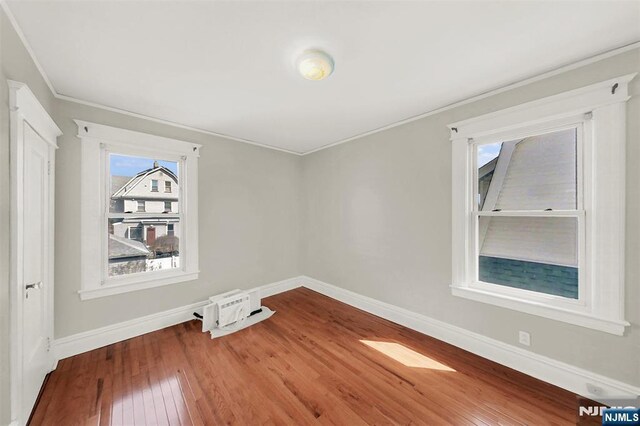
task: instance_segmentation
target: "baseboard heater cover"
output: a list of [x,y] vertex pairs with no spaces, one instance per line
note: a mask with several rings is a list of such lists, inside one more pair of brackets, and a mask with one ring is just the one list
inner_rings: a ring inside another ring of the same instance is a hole
[[211,338],[221,337],[246,328],[272,316],[275,312],[266,307],[261,306],[261,299],[259,289],[243,291],[237,289],[222,294],[210,297],[209,303],[203,307],[202,324],[202,332],[211,332]]

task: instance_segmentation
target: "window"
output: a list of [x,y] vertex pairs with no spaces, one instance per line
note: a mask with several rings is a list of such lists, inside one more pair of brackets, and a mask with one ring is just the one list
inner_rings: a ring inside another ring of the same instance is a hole
[[[140,242],[144,241],[143,236],[143,228],[139,226],[129,226],[127,231],[126,238],[136,241]],[[113,234],[115,232],[109,232]]]
[[[82,142],[82,216],[82,280],[81,299],[87,299],[196,279],[198,275],[197,194],[197,162],[199,145],[85,122],[77,121]],[[141,200],[151,192],[158,192],[158,181],[171,178],[173,192]]]
[[[168,237],[159,233],[156,225],[166,223],[166,214],[172,213],[172,201],[135,200],[149,189],[144,185],[149,176],[161,173],[171,176],[179,183],[180,161],[158,160],[143,156],[124,155],[118,152],[105,151],[110,182],[107,202],[110,207],[108,215],[107,278],[144,273],[154,271],[162,271],[179,268],[180,264],[179,236]],[[180,212],[178,208],[173,218],[177,223],[182,220]],[[129,213],[128,206],[135,203],[137,208],[135,213]],[[180,205],[179,191],[175,198]],[[158,180],[152,179],[156,187]],[[124,233],[124,229],[128,229],[128,235]],[[149,213],[141,216],[136,213]]]
[[474,259],[478,273],[477,281],[577,299],[579,291],[579,248],[585,237],[582,224],[584,211],[578,201],[582,199],[582,182],[578,182],[577,176],[582,174],[577,159],[579,129],[575,127],[566,128],[510,141],[481,144],[471,143],[470,149],[476,149],[474,154],[477,186],[475,191],[478,201],[473,210],[476,241]]
[[450,125],[453,148],[453,276],[452,291],[454,295],[621,335],[628,324],[624,319],[624,196],[625,102],[628,98],[627,84],[633,76],[626,76]]
[[165,193],[171,193],[172,191],[172,185],[171,181],[165,181]]

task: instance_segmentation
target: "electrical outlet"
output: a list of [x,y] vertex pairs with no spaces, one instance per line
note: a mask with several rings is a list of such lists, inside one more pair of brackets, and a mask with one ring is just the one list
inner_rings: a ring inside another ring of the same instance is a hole
[[519,331],[519,343],[526,346],[530,346],[530,334],[527,332],[523,331]]

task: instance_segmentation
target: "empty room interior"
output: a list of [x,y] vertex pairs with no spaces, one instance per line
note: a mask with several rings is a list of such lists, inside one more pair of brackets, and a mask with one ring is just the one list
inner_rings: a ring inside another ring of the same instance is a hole
[[640,425],[640,1],[494,1],[164,1],[0,0],[0,425],[369,425]]

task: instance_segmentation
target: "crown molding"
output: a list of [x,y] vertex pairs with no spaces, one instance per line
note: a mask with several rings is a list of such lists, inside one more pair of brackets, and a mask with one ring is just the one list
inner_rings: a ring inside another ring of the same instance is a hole
[[157,118],[117,108],[75,98],[66,95],[54,94],[55,98],[60,100],[83,105],[112,112],[169,126],[194,132],[222,138],[234,141],[261,147],[299,156],[303,154],[299,152],[293,151],[278,147],[228,135],[185,125],[167,120]]
[[447,105],[418,115],[414,116],[362,133],[331,143],[303,153],[300,155],[304,156],[352,141],[374,134],[378,133],[434,115],[468,104],[545,79],[560,74],[621,54],[625,52],[640,48],[640,40],[590,57],[579,61],[567,64],[541,74],[522,80],[511,83]]
[[23,32],[19,26],[15,17],[10,10],[5,0],[0,0],[0,6],[7,16],[13,28],[17,34],[35,65],[46,84],[49,88],[53,95],[56,96],[57,94],[52,84],[40,63],[37,58],[33,50],[27,40]]
[[185,125],[171,121],[149,116],[118,108],[80,99],[65,95],[57,92],[37,58],[32,48],[28,42],[23,32],[5,0],[0,0],[0,7],[6,14],[13,28],[16,32],[25,48],[52,94],[56,99],[79,104],[120,114],[186,130],[248,144],[299,156],[303,153],[249,140]]
[[195,132],[261,147],[299,156],[304,156],[310,154],[400,126],[430,116],[507,91],[569,71],[640,47],[640,41],[635,42],[597,54],[579,61],[563,65],[552,70],[526,79],[517,81],[444,106],[433,110],[398,121],[310,150],[303,152],[289,150],[262,143],[202,129],[109,106],[76,98],[58,93],[55,89],[36,57],[5,0],[0,0],[0,6],[6,13],[12,25],[47,85],[55,98],[121,114]]

